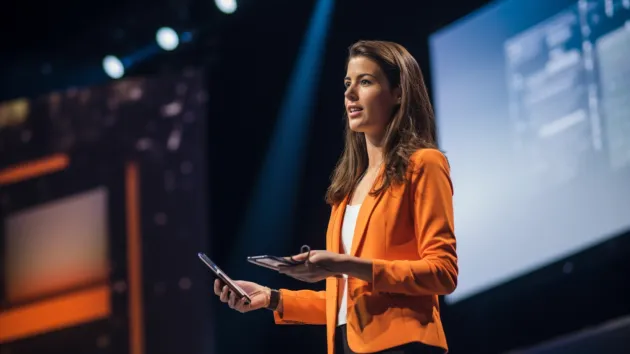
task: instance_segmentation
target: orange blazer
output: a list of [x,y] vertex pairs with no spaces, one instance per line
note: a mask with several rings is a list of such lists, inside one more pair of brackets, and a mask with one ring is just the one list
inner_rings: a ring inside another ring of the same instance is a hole
[[[373,278],[370,283],[354,278],[348,278],[347,336],[350,348],[356,353],[371,353],[415,341],[447,349],[447,343],[440,317],[438,295],[448,294],[454,291],[457,282],[458,270],[454,229],[452,197],[453,193],[449,165],[444,155],[436,149],[420,149],[412,155],[407,173],[408,182],[402,185],[394,185],[387,191],[376,197],[368,195],[360,207],[350,254],[373,261]],[[326,291],[296,290],[280,289],[284,313],[273,312],[276,324],[326,324],[328,354],[334,354],[334,338],[338,312],[340,287],[338,278],[326,278]],[[341,229],[348,197],[343,202],[332,207],[327,233],[327,250],[339,253],[341,249]]]

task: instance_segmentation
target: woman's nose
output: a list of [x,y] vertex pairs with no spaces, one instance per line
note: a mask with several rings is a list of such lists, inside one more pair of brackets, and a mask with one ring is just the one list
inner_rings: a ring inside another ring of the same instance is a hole
[[348,86],[348,87],[345,92],[344,95],[345,98],[352,101],[356,101],[358,97],[357,96],[355,91],[354,90],[353,86]]

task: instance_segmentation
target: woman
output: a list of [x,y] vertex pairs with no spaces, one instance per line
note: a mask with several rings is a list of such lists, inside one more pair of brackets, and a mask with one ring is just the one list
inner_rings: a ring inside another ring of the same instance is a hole
[[453,220],[452,190],[447,159],[435,147],[435,129],[432,109],[419,65],[404,47],[394,43],[378,41],[360,41],[350,47],[345,80],[346,134],[344,151],[334,172],[326,198],[332,209],[328,227],[326,249],[297,255],[292,258],[307,261],[302,265],[282,268],[279,272],[307,282],[326,281],[326,290],[317,292],[309,290],[294,291],[283,289],[278,291],[250,282],[237,282],[251,295],[252,303],[247,305],[217,279],[214,289],[216,294],[233,309],[243,312],[264,308],[273,310],[276,323],[327,324],[328,353],[443,353],[448,350],[440,318],[438,296],[453,292],[456,286],[458,272]]

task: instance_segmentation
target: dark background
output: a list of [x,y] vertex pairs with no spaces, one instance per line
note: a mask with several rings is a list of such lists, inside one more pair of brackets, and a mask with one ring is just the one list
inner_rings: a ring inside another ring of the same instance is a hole
[[[160,53],[128,72],[128,76],[176,73],[189,66],[202,68],[208,99],[206,130],[207,182],[209,255],[219,264],[228,263],[228,257],[246,257],[235,246],[235,239],[263,163],[290,75],[315,1],[243,0],[234,14],[225,16],[208,0],[165,1],[117,0],[94,2],[64,0],[48,3],[30,1],[5,1],[2,6],[2,56],[0,60],[0,99],[39,95],[55,90],[108,82],[99,62],[105,54],[137,51],[153,40],[156,27],[167,26],[191,29],[195,40],[172,53]],[[630,235],[621,235],[608,242],[502,286],[491,293],[481,294],[451,307],[444,305],[443,313],[447,335],[453,353],[495,353],[528,346],[630,314],[630,291],[625,287],[630,275],[628,257]],[[487,3],[479,0],[372,1],[345,0],[337,1],[325,49],[323,66],[310,125],[306,153],[298,168],[302,170],[294,218],[291,223],[293,250],[306,243],[315,248],[323,248],[329,209],[323,200],[330,174],[342,148],[342,81],[347,48],[358,39],[379,39],[396,41],[407,47],[420,63],[430,89],[428,38],[430,34]],[[325,353],[325,328],[311,326],[274,326],[271,314],[265,311],[243,315],[229,310],[211,296],[209,284],[207,302],[212,308],[212,332],[217,353]],[[295,288],[309,287],[278,276],[269,279],[269,286]],[[243,269],[229,269],[235,277],[248,277],[252,268],[244,264]],[[169,334],[156,331],[146,340],[157,342]],[[273,252],[273,245],[267,243],[265,251]],[[320,289],[324,284],[314,284],[311,288]],[[571,272],[565,272],[567,263],[571,264]]]

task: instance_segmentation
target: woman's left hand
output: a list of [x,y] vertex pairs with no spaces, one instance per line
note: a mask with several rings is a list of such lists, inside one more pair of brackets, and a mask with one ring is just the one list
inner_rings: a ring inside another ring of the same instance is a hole
[[341,266],[348,256],[342,254],[321,250],[310,250],[310,256],[308,252],[302,253],[292,257],[295,261],[307,261],[302,264],[294,266],[284,266],[279,269],[279,273],[287,275],[299,280],[311,283],[317,282],[329,277],[337,276],[341,276]]

